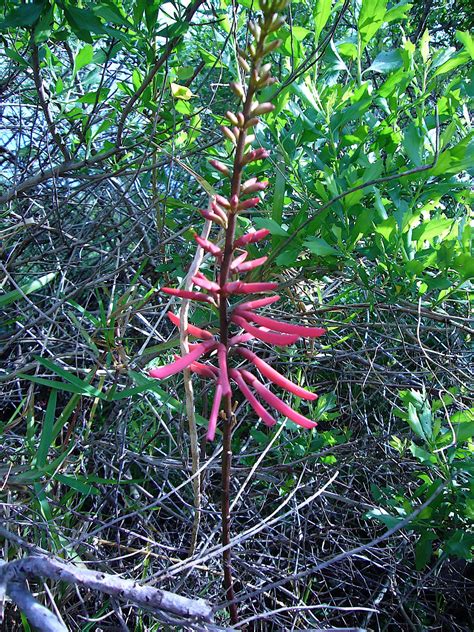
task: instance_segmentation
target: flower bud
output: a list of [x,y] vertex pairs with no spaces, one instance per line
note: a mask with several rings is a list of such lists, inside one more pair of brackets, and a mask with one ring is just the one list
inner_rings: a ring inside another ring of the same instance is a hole
[[270,155],[270,151],[266,150],[262,148],[257,149],[253,150],[244,154],[242,161],[242,165],[245,165],[255,161],[265,159]]
[[244,129],[248,129],[256,125],[260,122],[260,119],[257,117],[252,117],[245,122]]
[[203,218],[212,222],[216,223],[224,228],[228,227],[227,226],[227,223],[226,218],[224,219],[216,214],[204,209],[199,209],[199,211]]
[[268,113],[274,110],[276,108],[275,107],[272,103],[268,102],[263,102],[265,103],[258,103],[254,105],[251,109],[251,115],[256,116]]
[[216,194],[215,197],[215,201],[221,206],[227,209],[231,208],[230,207],[230,204],[228,199],[218,194]]
[[246,60],[242,57],[239,54],[238,56],[238,62],[240,66],[245,73],[249,73],[250,71],[250,66]]
[[231,82],[229,85],[230,89],[231,89],[235,96],[242,100],[245,98],[245,92],[243,86],[239,83],[235,82]]
[[233,132],[230,128],[225,126],[221,126],[221,129],[226,138],[235,145],[237,144],[237,140]]
[[225,116],[229,122],[233,125],[237,125],[238,124],[238,120],[236,115],[230,111],[225,112]]
[[231,178],[231,173],[228,167],[219,161],[214,159],[210,160],[209,159],[209,163],[217,170],[227,177]]
[[216,257],[221,257],[222,253],[221,249],[216,245],[208,240],[203,238],[196,234],[195,233],[194,237],[196,241],[204,250],[208,252],[212,255]]
[[263,47],[263,51],[262,56],[265,56],[277,49],[282,43],[282,40],[278,39],[274,40],[275,41],[270,42]]
[[246,246],[249,244],[258,242],[266,238],[271,232],[267,229],[260,229],[253,232],[247,233],[237,239],[234,243],[233,247],[234,249]]
[[256,178],[252,178],[243,184],[241,190],[242,194],[246,194],[258,192],[265,190],[268,186],[270,182],[266,181],[259,182]]
[[256,197],[253,197],[239,203],[237,208],[239,212],[240,211],[246,210],[250,208],[254,208],[256,206],[260,203],[260,198]]

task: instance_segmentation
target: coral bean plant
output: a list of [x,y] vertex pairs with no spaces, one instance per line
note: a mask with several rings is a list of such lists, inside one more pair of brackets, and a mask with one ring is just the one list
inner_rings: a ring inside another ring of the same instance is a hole
[[[223,245],[196,235],[196,243],[215,260],[215,274],[212,280],[199,271],[192,277],[196,290],[186,290],[164,287],[160,290],[169,295],[209,304],[219,313],[219,332],[217,336],[189,323],[186,334],[203,341],[191,345],[186,353],[168,365],[151,369],[149,375],[162,380],[186,369],[215,383],[214,398],[207,433],[207,440],[213,440],[220,418],[223,426],[223,459],[222,542],[224,549],[224,578],[227,598],[231,603],[234,596],[230,560],[230,534],[229,497],[233,411],[232,400],[232,383],[236,386],[261,420],[269,427],[277,422],[260,401],[304,428],[314,428],[316,423],[293,409],[275,394],[250,370],[236,365],[243,361],[275,385],[301,398],[313,401],[318,396],[292,382],[245,345],[250,341],[276,346],[292,345],[300,338],[315,338],[324,335],[324,329],[279,321],[260,314],[259,310],[281,299],[276,293],[278,282],[247,282],[241,278],[266,262],[267,256],[249,259],[248,247],[265,239],[269,233],[267,229],[254,230],[236,238],[236,226],[238,215],[249,212],[261,202],[257,194],[265,190],[269,183],[253,177],[244,182],[243,177],[246,165],[268,158],[269,152],[262,148],[251,149],[256,137],[251,132],[259,124],[259,116],[271,112],[275,106],[269,102],[258,102],[258,92],[276,81],[271,75],[271,64],[263,61],[281,44],[279,39],[267,39],[285,22],[281,14],[290,0],[259,0],[262,14],[257,23],[249,21],[248,28],[253,37],[245,49],[237,50],[243,83],[231,83],[230,88],[242,105],[238,112],[228,111],[225,116],[230,125],[222,128],[224,135],[234,145],[232,166],[211,159],[211,165],[231,182],[229,196],[216,195],[207,210],[199,210],[202,216],[215,225],[220,236],[224,235]],[[256,294],[271,294],[266,297],[247,300],[233,304],[234,298]],[[230,605],[231,622],[237,623],[236,604]],[[168,313],[170,320],[179,328],[181,319],[173,313]]]

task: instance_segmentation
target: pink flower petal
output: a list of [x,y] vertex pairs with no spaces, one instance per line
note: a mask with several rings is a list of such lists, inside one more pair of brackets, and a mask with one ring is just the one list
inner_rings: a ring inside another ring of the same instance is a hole
[[243,253],[235,258],[231,264],[231,265],[230,269],[233,271],[242,263],[244,262],[248,255],[248,251],[244,251]]
[[[187,331],[188,334],[207,340],[214,338],[214,337],[211,333],[204,330],[191,324],[188,324]],[[167,315],[170,320],[175,326],[180,327],[180,318],[172,312],[168,312]]]
[[295,384],[274,369],[262,359],[248,349],[238,347],[237,352],[255,365],[263,375],[279,386],[303,399],[312,400],[317,399],[318,395],[310,392],[303,388]]
[[237,272],[241,273],[249,271],[254,269],[262,265],[267,261],[268,257],[264,255],[264,257],[259,258],[242,263],[237,265],[236,268]]
[[268,427],[275,425],[276,421],[265,409],[255,397],[246,384],[238,370],[232,369],[231,368],[230,373],[231,378],[236,382],[243,395],[250,404],[258,416]]
[[254,339],[254,336],[249,333],[244,333],[246,334],[241,334],[234,336],[229,339],[228,344],[229,347],[241,344],[243,344],[248,341]]
[[223,227],[226,227],[226,224],[222,218],[216,214],[206,210],[202,209],[198,210],[202,216],[206,219],[215,223]]
[[220,371],[219,378],[219,383],[222,387],[222,392],[223,396],[231,395],[231,389],[228,376],[227,359],[227,349],[225,345],[219,342],[218,349],[218,359]]
[[214,213],[220,217],[225,221],[227,221],[227,215],[225,211],[215,202],[213,201],[211,204],[211,208]]
[[232,322],[233,322],[241,327],[247,332],[259,339],[271,345],[284,346],[292,344],[298,340],[299,336],[293,335],[282,334],[261,329],[253,326],[240,316],[234,314],[231,318]]
[[223,254],[220,248],[208,240],[203,238],[196,234],[195,234],[194,238],[199,245],[206,251],[216,257],[219,257]]
[[173,296],[177,296],[181,298],[194,300],[216,304],[212,297],[209,296],[200,292],[183,290],[172,288],[162,287],[160,291]]
[[266,229],[261,229],[256,231],[245,234],[237,239],[234,243],[233,247],[236,248],[242,247],[252,243],[255,243],[262,240],[267,237],[270,233],[270,231]]
[[221,206],[228,209],[230,208],[230,203],[228,199],[218,194],[216,194],[215,197],[216,202]]
[[244,311],[256,309],[267,306],[276,302],[282,298],[278,295],[276,295],[271,297],[267,297],[246,302],[237,305],[235,311],[243,310]]
[[196,361],[191,363],[188,368],[192,372],[197,374],[202,377],[213,379],[215,380],[218,376],[218,372],[216,368],[210,365],[206,365],[202,363]]
[[211,281],[201,274],[202,275],[196,275],[192,277],[193,283],[199,287],[211,292],[217,292],[220,290],[220,286],[216,283]]
[[246,210],[250,208],[254,208],[256,206],[260,203],[260,198],[258,197],[253,197],[239,203],[237,207],[239,211],[241,211]]
[[243,184],[241,190],[242,194],[249,194],[262,191],[268,187],[269,183],[268,181],[264,181],[260,182],[255,178],[251,178]]
[[224,285],[223,289],[226,294],[249,294],[273,291],[278,287],[278,283],[272,282],[268,282],[246,283],[239,281],[234,281],[236,282],[231,282]]
[[318,426],[315,422],[307,418],[294,410],[279,398],[268,390],[253,374],[245,370],[240,370],[243,377],[268,404],[299,425],[305,428],[310,429]]
[[160,367],[153,368],[149,371],[149,375],[154,378],[164,379],[181,371],[203,355],[205,353],[216,347],[217,345],[214,341],[210,340],[195,346],[191,351],[170,364]]
[[206,436],[209,441],[213,441],[214,440],[218,417],[220,405],[222,398],[222,387],[219,383],[216,387],[214,399],[210,417]]
[[291,334],[295,334],[304,337],[312,338],[319,337],[325,334],[326,330],[322,328],[301,326],[276,320],[238,308],[236,311],[246,318],[262,326],[267,327],[273,330]]

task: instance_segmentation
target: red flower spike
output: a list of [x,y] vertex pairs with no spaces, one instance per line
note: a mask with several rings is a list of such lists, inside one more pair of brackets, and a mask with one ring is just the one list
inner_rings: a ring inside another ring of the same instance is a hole
[[[207,340],[213,339],[215,337],[211,333],[204,330],[191,324],[188,324],[187,330],[186,330],[188,334]],[[180,318],[172,312],[168,312],[167,315],[170,320],[175,326],[180,327]]]
[[220,405],[222,398],[222,388],[221,384],[217,384],[214,399],[210,417],[208,427],[206,438],[210,441],[214,440],[218,417]]
[[271,232],[267,229],[261,229],[254,232],[248,233],[238,238],[234,243],[233,247],[234,249],[247,246],[252,243],[255,243],[262,240],[267,237]]
[[203,238],[196,234],[195,233],[194,237],[196,241],[203,249],[211,254],[216,257],[219,257],[223,254],[220,248],[208,240]]
[[199,287],[200,287],[211,292],[217,293],[220,289],[220,286],[216,283],[209,280],[205,277],[203,275],[199,276],[192,276],[193,283]]
[[238,353],[255,365],[263,375],[269,379],[275,384],[301,398],[313,401],[318,398],[318,395],[310,392],[303,388],[295,384],[274,369],[268,364],[254,353],[248,349],[242,348],[237,348]]
[[160,291],[173,296],[177,296],[181,298],[195,300],[202,302],[207,302],[215,305],[215,301],[209,296],[200,292],[183,290],[172,288],[162,287]]
[[242,303],[237,306],[239,309],[246,310],[252,310],[264,307],[279,301],[281,297],[279,295],[275,295],[275,296],[258,299]]
[[249,294],[265,292],[272,291],[278,287],[278,283],[272,282],[268,282],[246,283],[240,281],[236,281],[225,284],[222,289],[225,294]]
[[204,342],[197,345],[189,352],[175,361],[167,365],[161,367],[153,368],[149,373],[150,376],[155,378],[164,379],[181,371],[186,368],[192,363],[197,360],[203,355],[216,347],[217,343],[211,340]]
[[248,320],[252,321],[261,326],[285,333],[298,335],[302,337],[315,338],[320,337],[326,333],[326,330],[318,327],[308,327],[284,322],[272,319],[249,311],[245,311],[238,307],[234,310]]
[[310,429],[316,427],[317,423],[307,418],[296,411],[289,406],[265,387],[253,374],[245,370],[240,370],[241,373],[244,378],[267,403],[268,404],[299,425],[305,428]]
[[270,427],[276,424],[276,421],[260,403],[253,394],[242,377],[240,371],[231,368],[230,373],[231,378],[235,381],[245,398],[250,404],[258,416],[266,425]]
[[262,341],[272,345],[285,346],[292,344],[298,340],[299,336],[282,334],[254,327],[243,318],[237,315],[233,315],[231,319],[234,323],[239,325],[246,331]]
[[240,273],[247,272],[256,268],[262,265],[267,261],[268,257],[266,256],[260,258],[248,261],[244,263],[239,263],[236,267],[236,271]]

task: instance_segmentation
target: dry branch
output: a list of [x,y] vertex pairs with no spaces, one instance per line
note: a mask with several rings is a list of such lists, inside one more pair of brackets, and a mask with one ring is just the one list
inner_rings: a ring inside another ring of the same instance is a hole
[[[147,586],[141,586],[137,582],[114,575],[84,569],[44,556],[33,556],[3,564],[0,568],[0,586],[17,604],[31,622],[45,632],[57,632],[65,629],[48,610],[36,602],[23,586],[24,579],[32,577],[43,577],[57,581],[63,581],[92,590],[97,590],[116,598],[129,601],[156,614],[162,611],[188,619],[189,618],[211,623],[213,619],[212,608],[202,599],[190,599],[171,592]],[[42,620],[42,627],[34,622]]]

